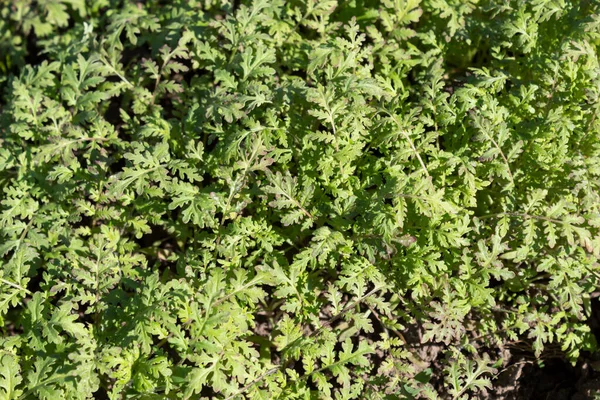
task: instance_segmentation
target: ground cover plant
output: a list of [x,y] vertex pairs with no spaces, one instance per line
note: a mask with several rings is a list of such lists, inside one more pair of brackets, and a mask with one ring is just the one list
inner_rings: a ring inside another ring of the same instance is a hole
[[500,375],[520,363],[541,363],[552,355],[575,364],[596,351],[596,341],[590,317],[599,288],[600,168],[600,4],[591,0],[345,0],[166,1],[4,0],[0,10],[0,399],[439,399],[472,399],[495,395]]

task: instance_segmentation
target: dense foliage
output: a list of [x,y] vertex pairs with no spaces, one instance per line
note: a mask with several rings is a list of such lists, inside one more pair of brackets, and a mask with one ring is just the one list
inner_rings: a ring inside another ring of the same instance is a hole
[[0,2],[0,338],[0,399],[137,399],[480,398],[509,363],[514,345],[542,359],[547,351],[559,352],[573,362],[597,346],[587,320],[594,291],[600,290],[600,66],[600,5],[595,0],[273,0],[227,1],[12,0]]

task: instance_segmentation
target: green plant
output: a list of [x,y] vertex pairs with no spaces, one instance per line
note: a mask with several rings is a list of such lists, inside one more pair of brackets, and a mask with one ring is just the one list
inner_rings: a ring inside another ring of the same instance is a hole
[[[597,345],[588,323],[591,295],[599,286],[600,67],[600,8],[595,1],[539,0],[251,1],[174,1],[170,2],[64,1],[0,3],[0,88],[0,238],[0,399],[166,398],[279,399],[322,398],[476,398],[492,388],[501,348],[521,339],[539,357],[554,343],[573,362]],[[441,364],[421,359],[417,348],[430,342],[442,345]]]

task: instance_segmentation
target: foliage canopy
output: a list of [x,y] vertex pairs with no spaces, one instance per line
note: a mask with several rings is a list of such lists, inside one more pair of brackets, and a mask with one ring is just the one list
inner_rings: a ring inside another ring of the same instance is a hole
[[[123,2],[112,0],[18,0],[0,2],[0,349],[0,399],[83,399],[104,396],[114,399],[309,399],[478,398],[490,388],[513,343],[521,343],[538,357],[555,346],[573,362],[597,345],[588,324],[591,296],[600,285],[600,117],[600,4],[590,0],[256,0],[252,1],[190,0]],[[443,348],[435,363],[423,358],[422,348],[435,343]]]

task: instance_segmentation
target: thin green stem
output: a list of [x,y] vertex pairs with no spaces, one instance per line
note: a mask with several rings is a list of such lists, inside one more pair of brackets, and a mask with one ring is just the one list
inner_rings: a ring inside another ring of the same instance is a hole
[[25,292],[30,295],[33,293],[27,289],[23,287],[18,284],[11,282],[2,278],[0,278],[0,283],[2,283],[12,287],[16,289],[21,290]]

